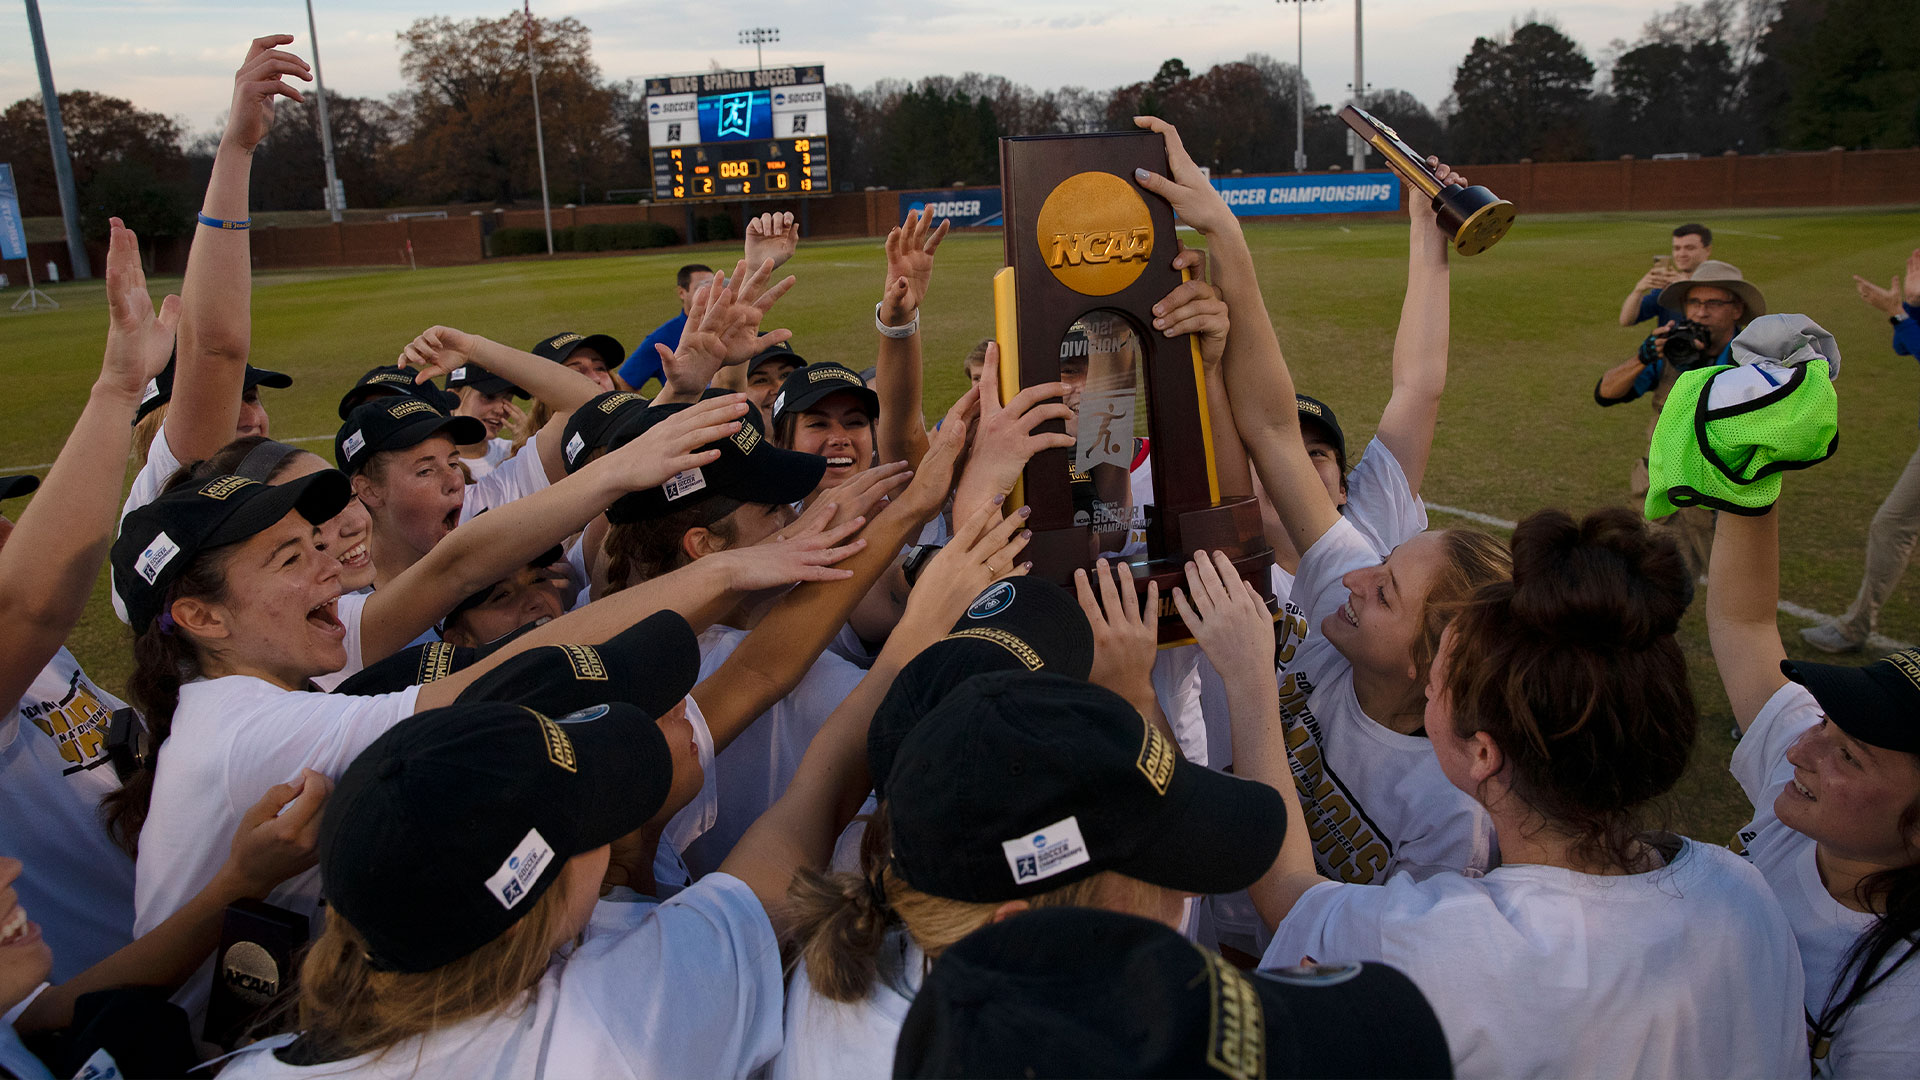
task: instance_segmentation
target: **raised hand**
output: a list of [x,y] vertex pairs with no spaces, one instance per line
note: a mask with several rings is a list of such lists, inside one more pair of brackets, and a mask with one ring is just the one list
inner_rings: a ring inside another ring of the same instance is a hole
[[1861,299],[1872,307],[1891,317],[1898,317],[1901,313],[1901,303],[1902,293],[1900,276],[1896,274],[1887,287],[1881,287],[1857,274],[1852,276],[1857,292]]
[[[834,565],[865,549],[868,541],[855,535],[866,525],[866,517],[857,516],[839,524],[817,523],[802,530],[798,521],[776,537],[748,547],[728,549],[706,557],[724,560],[731,591],[752,592],[805,582],[844,580],[853,574]],[[830,510],[821,516],[831,518],[832,504],[826,504]]]
[[447,375],[473,361],[484,338],[448,326],[433,326],[419,335],[403,349],[397,361],[399,366],[421,368],[415,383],[424,383],[437,376]]
[[887,261],[886,286],[880,311],[880,319],[890,326],[904,325],[911,321],[926,296],[937,250],[950,230],[951,221],[944,218],[937,228],[931,227],[929,212],[924,210],[910,211],[904,223],[890,230],[885,245]]
[[1087,570],[1075,570],[1075,592],[1093,630],[1095,650],[1088,681],[1107,688],[1130,701],[1145,715],[1155,700],[1150,675],[1157,654],[1159,595],[1157,583],[1148,583],[1144,611],[1130,567],[1124,562],[1109,566],[1107,559],[1099,559],[1092,576],[1098,579],[1098,598]]
[[[1437,214],[1432,205],[1432,200],[1415,191],[1408,199],[1412,250],[1426,261],[1443,266],[1447,263],[1449,246],[1446,234],[1437,226]],[[1442,185],[1469,187],[1471,182],[1435,156],[1428,156],[1427,163]],[[1671,271],[1657,267],[1649,274],[1662,273],[1667,278],[1657,284],[1663,286],[1674,277]]]
[[889,498],[908,484],[914,475],[905,462],[890,462],[865,471],[846,483],[829,490],[830,504],[825,497],[815,501],[821,505],[809,506],[795,525],[807,525],[826,505],[834,508],[819,519],[831,525],[840,524],[856,516],[870,518]]
[[300,103],[306,100],[300,90],[281,80],[288,76],[312,82],[311,68],[303,59],[279,48],[295,40],[291,35],[277,34],[254,39],[245,60],[236,73],[230,110],[222,142],[242,152],[251,152],[268,134],[274,118],[275,98],[283,96]]
[[1275,637],[1272,615],[1254,587],[1239,576],[1226,554],[1215,552],[1202,553],[1186,565],[1186,588],[1174,587],[1172,601],[1207,658],[1219,672],[1274,671]]
[[909,593],[906,609],[888,640],[889,649],[898,645],[909,650],[905,655],[910,657],[947,634],[979,593],[996,580],[1026,575],[1032,564],[1017,559],[1032,536],[1026,525],[1029,509],[1024,507],[1012,515],[1001,516],[997,501],[983,506],[959,524],[951,540],[934,556]]
[[745,264],[757,266],[769,260],[775,270],[790,259],[797,249],[799,231],[793,213],[762,213],[747,223],[744,247]]
[[1191,333],[1199,336],[1203,363],[1210,367],[1218,365],[1224,353],[1230,326],[1227,306],[1215,288],[1204,279],[1206,252],[1184,247],[1173,261],[1174,268],[1194,270],[1195,276],[1179,285],[1153,307],[1153,327],[1169,338]]
[[1073,412],[1061,399],[1072,389],[1066,383],[1044,383],[1026,388],[1003,406],[999,399],[999,374],[1000,356],[997,343],[989,343],[978,386],[980,415],[975,443],[955,497],[954,515],[957,519],[969,517],[979,506],[1011,491],[1029,460],[1043,449],[1073,447],[1074,437],[1064,432],[1039,433],[1034,429],[1051,420],[1069,421]]
[[1238,230],[1239,226],[1230,209],[1183,147],[1177,128],[1158,117],[1138,116],[1134,118],[1136,126],[1160,133],[1164,138],[1169,161],[1170,178],[1142,169],[1135,169],[1135,179],[1145,189],[1167,200],[1184,223],[1210,237],[1221,231]]
[[707,399],[675,413],[601,459],[618,472],[621,486],[630,492],[655,487],[684,471],[709,465],[720,457],[720,449],[699,449],[736,433],[749,406],[744,395],[735,394]]
[[285,880],[312,867],[317,861],[317,846],[322,807],[333,789],[333,782],[322,773],[305,768],[295,781],[272,786],[244,815],[232,841],[226,868],[242,882],[248,895],[263,896]]
[[708,385],[721,367],[741,364],[769,348],[791,339],[792,331],[780,328],[761,334],[759,327],[769,309],[792,287],[796,279],[791,276],[769,286],[768,282],[775,264],[769,259],[748,275],[746,260],[739,262],[730,283],[723,284],[717,275],[693,295],[678,349],[670,350],[665,345],[655,344],[669,383],[676,393],[698,393]]
[[954,490],[954,478],[968,446],[969,417],[973,415],[978,399],[978,388],[969,388],[949,410],[931,441],[910,484],[893,501],[893,507],[904,513],[912,513],[924,522],[940,511]]
[[151,302],[135,234],[118,217],[110,218],[110,239],[106,275],[110,321],[101,379],[137,399],[148,381],[164,370],[174,347],[176,330],[182,313],[178,295],[166,295],[157,316]]

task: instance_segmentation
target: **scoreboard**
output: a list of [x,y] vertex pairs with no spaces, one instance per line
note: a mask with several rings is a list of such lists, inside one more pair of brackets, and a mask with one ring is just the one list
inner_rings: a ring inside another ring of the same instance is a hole
[[646,99],[655,201],[675,201],[793,197],[829,193],[826,93],[823,68],[817,65],[714,72],[646,79]]

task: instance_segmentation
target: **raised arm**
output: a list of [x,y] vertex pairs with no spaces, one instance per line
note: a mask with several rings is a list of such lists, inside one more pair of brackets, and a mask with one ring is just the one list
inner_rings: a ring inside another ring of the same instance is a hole
[[745,387],[744,364],[754,356],[791,338],[791,330],[777,329],[762,333],[759,328],[773,305],[792,287],[796,279],[790,275],[776,283],[770,280],[775,263],[770,258],[748,272],[749,262],[741,261],[728,282],[716,276],[693,294],[679,345],[673,351],[656,344],[663,368],[663,387],[653,404],[694,401],[711,385],[737,392]]
[[1717,516],[1710,561],[1706,613],[1711,649],[1736,720],[1744,733],[1767,702],[1787,680],[1779,668],[1786,655],[1778,630],[1779,572],[1779,512],[1777,504],[1759,517],[1724,513]]
[[1146,189],[1169,200],[1183,221],[1206,236],[1216,272],[1215,284],[1226,300],[1232,321],[1223,363],[1226,389],[1242,440],[1297,551],[1304,552],[1338,521],[1338,513],[1309,458],[1300,431],[1294,385],[1262,298],[1250,251],[1236,218],[1186,153],[1173,126],[1156,117],[1136,117],[1136,124],[1164,135],[1172,177],[1136,170],[1136,180]]
[[[178,338],[178,362],[164,431],[170,451],[182,462],[208,457],[235,438],[250,347],[251,248],[248,229],[208,225],[203,221],[196,225],[181,291],[183,311]],[[279,48],[295,40],[289,35],[271,35],[254,40],[235,78],[231,110],[215,158],[201,214],[217,221],[248,223],[250,170],[254,151],[270,130],[277,96],[304,102],[302,92],[281,80],[285,77],[312,80],[307,62]]]
[[793,214],[789,212],[764,213],[748,221],[744,243],[744,258],[747,265],[756,267],[770,261],[772,270],[784,265],[795,253],[800,239],[799,229]]
[[916,469],[928,446],[923,407],[923,335],[919,331],[919,313],[927,293],[936,252],[951,227],[946,219],[932,229],[929,211],[910,211],[904,224],[891,230],[886,241],[887,268],[882,300],[876,310],[877,323],[888,328],[911,328],[913,332],[899,338],[881,331],[876,362],[876,393],[880,406],[878,450],[881,462],[904,461]]
[[[866,741],[872,715],[901,668],[924,648],[943,637],[982,589],[998,577],[1020,576],[1025,567],[1011,570],[1026,542],[1021,517],[1001,517],[991,504],[960,525],[953,540],[936,556],[909,599],[908,609],[868,674],[816,734],[786,792],[750,827],[719,868],[747,883],[764,905],[777,932],[785,932],[785,897],[795,871],[803,867],[817,869],[826,864],[836,839],[873,785],[867,771]],[[938,440],[929,458],[940,453]]]
[[1644,298],[1650,293],[1662,289],[1674,279],[1673,271],[1657,263],[1639,280],[1623,302],[1619,314],[1619,326],[1630,327],[1638,321]]
[[8,628],[0,644],[0,701],[18,702],[79,621],[117,527],[121,489],[131,442],[132,420],[146,382],[165,368],[181,313],[178,297],[167,296],[157,317],[149,298],[135,235],[112,218],[106,276],[110,323],[101,371],[78,421],[35,498],[0,551],[0,624]]
[[[1403,468],[1411,493],[1419,495],[1431,448],[1447,374],[1450,321],[1450,276],[1446,238],[1437,226],[1430,200],[1418,195],[1409,198],[1410,235],[1408,281],[1392,357],[1392,392],[1375,433]],[[1428,158],[1442,184],[1470,186],[1468,181],[1435,158]]]

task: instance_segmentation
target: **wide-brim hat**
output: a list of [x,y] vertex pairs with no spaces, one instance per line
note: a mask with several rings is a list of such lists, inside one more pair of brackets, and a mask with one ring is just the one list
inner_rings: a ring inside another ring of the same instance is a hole
[[1744,279],[1739,268],[1718,260],[1706,260],[1699,265],[1688,280],[1676,282],[1664,288],[1660,294],[1658,303],[1662,308],[1684,312],[1687,295],[1694,287],[1709,286],[1724,289],[1740,298],[1745,308],[1744,318],[1750,320],[1767,314],[1766,302],[1759,288]]

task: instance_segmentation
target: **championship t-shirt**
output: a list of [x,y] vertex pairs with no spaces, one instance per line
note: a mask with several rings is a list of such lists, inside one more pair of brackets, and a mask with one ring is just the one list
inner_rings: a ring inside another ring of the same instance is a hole
[[281,1055],[299,1053],[291,1035],[269,1040],[234,1057],[220,1075],[232,1079],[348,1076],[400,1080],[433,1077],[510,1080],[613,1078],[676,1080],[692,1077],[743,1077],[767,1063],[781,1047],[783,991],[778,940],[759,901],[743,881],[715,873],[661,904],[599,904],[584,944],[556,958],[542,979],[515,1005],[396,1044],[385,1052],[308,1066],[287,1065]]
[[[717,781],[719,809],[711,828],[686,848],[682,855],[696,880],[716,870],[751,824],[784,793],[813,738],[831,714],[866,675],[862,669],[831,653],[823,653],[793,690],[756,719],[715,757],[712,773]],[[702,659],[699,678],[704,681],[715,673],[745,638],[748,632],[716,624],[699,636]]]
[[1422,880],[1403,874],[1373,888],[1327,881],[1308,890],[1281,922],[1260,966],[1271,969],[1300,963],[1304,956],[1324,964],[1380,961],[1402,970],[1422,990],[1441,1023],[1460,1078],[1806,1077],[1808,1068],[1800,1014],[1804,982],[1785,916],[1756,870],[1724,848],[1669,836],[1654,839],[1672,852],[1662,869],[1634,875],[1597,876],[1545,865],[1508,865],[1478,877],[1446,872]]
[[106,753],[111,714],[123,704],[91,681],[65,647],[38,674],[14,710],[0,715],[0,854],[20,859],[24,872],[12,883],[27,914],[39,927],[53,954],[52,982],[64,982],[133,940],[134,861],[114,844],[98,813],[100,800],[121,786]]
[[903,925],[896,923],[886,932],[878,958],[876,979],[867,997],[857,1002],[835,1002],[813,991],[804,959],[798,963],[788,986],[784,1046],[770,1068],[769,1080],[836,1080],[892,1076],[895,1049],[905,1017],[928,969],[926,958]]
[[[1844,906],[1827,891],[1816,863],[1816,842],[1779,821],[1773,806],[1795,771],[1784,755],[1797,738],[1823,721],[1821,706],[1803,686],[1788,682],[1766,703],[1734,750],[1730,770],[1756,808],[1753,820],[1739,832],[1737,850],[1742,850],[1771,887],[1794,933],[1805,976],[1804,1006],[1809,1028],[1824,1014],[1853,944],[1874,924],[1876,917]],[[1811,1047],[1816,1077],[1912,1077],[1920,1060],[1920,957],[1908,962],[1849,1009],[1830,1038],[1815,1039]],[[1897,945],[1881,970],[1903,955]],[[1843,996],[1852,979],[1850,972],[1834,1001]]]
[[[356,756],[385,731],[414,713],[419,686],[374,697],[288,691],[256,677],[235,675],[183,684],[170,735],[160,748],[149,815],[141,833],[135,881],[135,935],[145,934],[174,913],[210,882],[225,859],[242,816],[271,786],[297,778],[308,767],[337,780]],[[266,901],[311,917],[317,913],[320,888],[317,868],[284,881]],[[173,998],[194,1016],[205,1006],[211,961]]]

